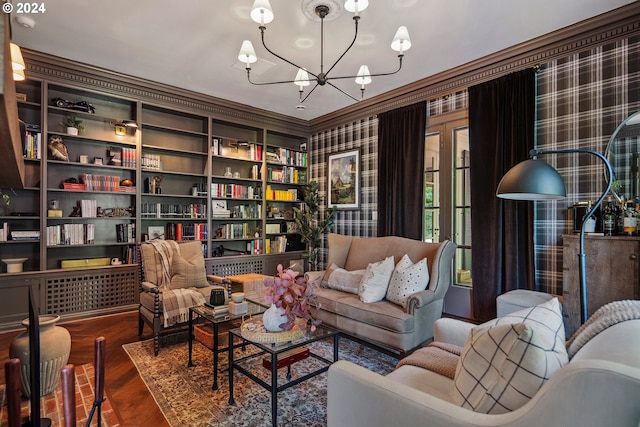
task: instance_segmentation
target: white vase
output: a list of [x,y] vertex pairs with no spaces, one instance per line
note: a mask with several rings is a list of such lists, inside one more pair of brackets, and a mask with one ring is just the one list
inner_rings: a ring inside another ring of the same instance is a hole
[[[54,391],[59,384],[61,369],[66,365],[69,358],[71,346],[71,338],[69,333],[65,328],[55,325],[61,317],[56,315],[39,315],[40,337],[40,396],[44,396]],[[10,345],[9,353],[11,358],[19,358],[21,362],[22,394],[26,397],[31,395],[30,384],[29,337],[28,330],[17,336]],[[29,329],[29,322],[27,318],[21,323]]]
[[78,129],[74,127],[67,127],[66,130],[68,135],[78,135]]
[[286,323],[288,319],[283,308],[279,308],[273,304],[265,311],[262,318],[264,326],[267,331],[274,332],[279,332],[283,330],[279,325]]

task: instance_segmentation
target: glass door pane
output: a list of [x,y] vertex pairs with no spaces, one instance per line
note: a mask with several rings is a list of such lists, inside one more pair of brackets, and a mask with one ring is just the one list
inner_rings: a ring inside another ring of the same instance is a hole
[[424,223],[423,240],[427,242],[440,242],[440,230],[439,226],[440,218],[440,187],[439,183],[440,169],[439,165],[440,161],[439,156],[440,135],[437,133],[426,135],[425,156],[425,175],[424,179],[425,185],[424,204]]
[[458,285],[471,286],[471,207],[470,184],[469,145],[468,130],[468,126],[453,129],[452,136],[453,147],[455,155],[454,168],[455,168],[454,181],[454,221],[453,240],[458,245],[455,260],[456,281]]

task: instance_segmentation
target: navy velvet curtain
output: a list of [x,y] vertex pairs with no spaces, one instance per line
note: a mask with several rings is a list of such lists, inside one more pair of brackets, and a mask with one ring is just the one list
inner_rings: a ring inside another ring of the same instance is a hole
[[471,181],[471,197],[473,208],[471,220],[472,240],[473,315],[476,320],[485,321],[496,316],[496,296],[514,289],[534,289],[533,203],[529,202],[503,200],[496,197],[497,186],[503,175],[514,165],[529,158],[529,150],[534,147],[535,91],[535,72],[531,68],[469,88],[470,173]]
[[378,141],[378,210],[377,233],[379,237],[393,235],[422,240],[424,160],[426,120],[426,101],[379,114]]

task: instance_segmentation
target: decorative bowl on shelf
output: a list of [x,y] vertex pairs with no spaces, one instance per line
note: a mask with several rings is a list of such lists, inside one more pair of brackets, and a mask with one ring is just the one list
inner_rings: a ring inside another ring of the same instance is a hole
[[7,264],[7,273],[15,273],[22,272],[23,270],[23,263],[29,258],[12,258],[8,259],[2,259],[1,261]]

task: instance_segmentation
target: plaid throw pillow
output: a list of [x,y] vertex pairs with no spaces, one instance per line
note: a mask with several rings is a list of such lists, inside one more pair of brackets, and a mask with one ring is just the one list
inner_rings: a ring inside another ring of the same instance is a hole
[[564,331],[558,299],[555,298],[538,306],[519,311],[476,327],[471,332],[463,348],[454,379],[454,401],[461,406],[478,412],[496,414],[512,411],[520,407],[530,400],[545,382],[569,361],[564,344]]

